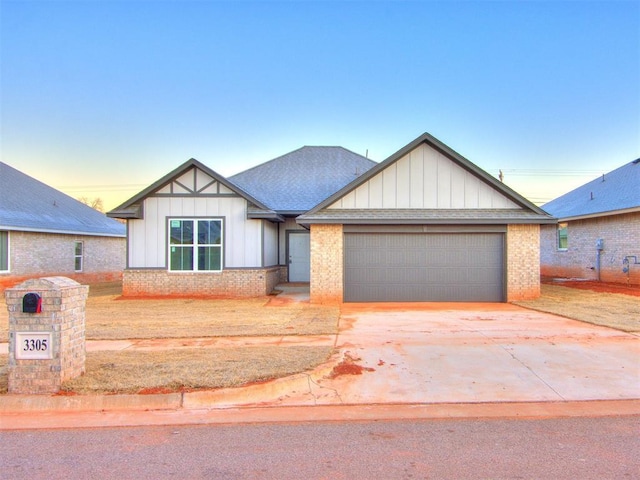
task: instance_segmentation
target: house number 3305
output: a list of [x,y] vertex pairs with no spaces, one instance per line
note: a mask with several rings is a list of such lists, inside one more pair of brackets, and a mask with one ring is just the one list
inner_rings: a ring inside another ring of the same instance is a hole
[[48,359],[52,358],[52,337],[50,332],[16,332],[16,352],[15,350],[16,359]]
[[23,350],[24,352],[31,351],[35,351],[42,352],[47,350],[48,339],[36,339],[30,338],[32,339],[24,339]]

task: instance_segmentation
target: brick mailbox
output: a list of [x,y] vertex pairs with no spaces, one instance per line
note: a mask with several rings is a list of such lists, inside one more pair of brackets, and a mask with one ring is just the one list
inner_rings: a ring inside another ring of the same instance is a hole
[[38,279],[30,279],[15,287],[5,290],[5,297],[9,314],[9,345],[8,392],[15,394],[45,394],[58,392],[63,382],[83,374],[85,370],[85,306],[89,287],[65,277],[47,277]]

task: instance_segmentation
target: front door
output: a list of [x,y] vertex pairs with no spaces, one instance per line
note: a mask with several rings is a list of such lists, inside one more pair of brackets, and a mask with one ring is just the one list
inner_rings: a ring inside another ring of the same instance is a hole
[[289,278],[289,282],[310,282],[310,237],[309,232],[289,232],[288,239],[288,259],[289,267],[288,272]]

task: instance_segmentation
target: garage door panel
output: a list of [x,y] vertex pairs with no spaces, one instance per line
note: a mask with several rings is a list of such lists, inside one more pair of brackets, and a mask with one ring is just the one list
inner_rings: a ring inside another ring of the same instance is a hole
[[392,233],[346,233],[345,238],[345,301],[504,301],[504,255],[503,248],[504,238],[502,233],[422,234]]

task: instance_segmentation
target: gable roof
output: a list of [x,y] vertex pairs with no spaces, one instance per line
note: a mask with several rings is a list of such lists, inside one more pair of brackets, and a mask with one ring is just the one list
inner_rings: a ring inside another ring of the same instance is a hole
[[77,200],[23,173],[0,161],[0,229],[19,231],[24,231],[116,237],[126,237],[126,226],[110,218]]
[[299,214],[307,211],[376,165],[376,162],[341,147],[304,146],[296,150],[230,177],[229,180],[254,196],[270,208],[282,214]]
[[274,221],[283,221],[282,217],[239,187],[229,181],[205,165],[195,159],[192,158],[187,161],[166,175],[155,182],[145,189],[119,206],[107,213],[108,216],[116,218],[135,219],[140,219],[144,217],[143,206],[144,199],[166,186],[186,172],[195,168],[201,171],[230,190],[236,193],[247,200],[250,204],[247,213],[248,218],[257,218],[268,219]]
[[640,211],[640,158],[622,166],[575,189],[543,205],[544,209],[561,220],[617,214],[635,211]]
[[[554,219],[541,209],[428,133],[425,133],[320,203],[297,219],[298,223],[304,224],[319,223],[390,223],[394,220],[398,223],[466,223],[555,223]],[[332,210],[328,208],[423,144],[427,145],[442,155],[514,204],[514,208],[486,209],[427,208],[389,209],[386,214],[380,209],[340,209]]]

